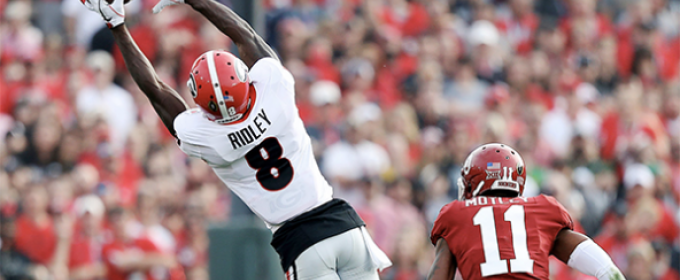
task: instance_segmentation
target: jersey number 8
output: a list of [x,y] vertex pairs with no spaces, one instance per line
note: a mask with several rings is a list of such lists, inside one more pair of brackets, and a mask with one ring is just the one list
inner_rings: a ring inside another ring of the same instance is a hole
[[245,158],[250,167],[256,170],[256,179],[263,188],[269,191],[278,191],[284,189],[292,180],[294,171],[290,161],[286,158],[282,157],[283,153],[283,149],[277,138],[271,137],[265,139],[246,154]]

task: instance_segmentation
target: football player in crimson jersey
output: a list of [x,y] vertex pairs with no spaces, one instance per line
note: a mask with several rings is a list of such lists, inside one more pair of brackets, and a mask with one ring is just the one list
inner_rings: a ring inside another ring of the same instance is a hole
[[132,77],[147,97],[168,130],[177,138],[181,150],[190,156],[202,159],[210,165],[223,182],[241,198],[266,224],[274,233],[271,244],[279,254],[283,270],[289,279],[378,279],[378,270],[390,266],[391,262],[374,243],[364,227],[364,223],[351,206],[344,201],[332,198],[332,189],[320,172],[313,154],[310,139],[299,116],[295,102],[294,81],[290,72],[283,68],[275,53],[249,25],[229,8],[212,0],[162,0],[153,8],[156,14],[167,6],[185,3],[201,14],[232,40],[237,47],[242,60],[228,52],[219,50],[206,52],[197,58],[187,76],[187,84],[198,108],[190,109],[174,90],[160,80],[149,61],[138,48],[125,26],[124,0],[81,0],[86,7],[100,14],[110,28]]
[[443,207],[434,225],[431,236],[432,243],[436,245],[436,256],[427,279],[448,280],[453,279],[457,268],[465,280],[488,278],[505,279],[549,279],[549,256],[553,255],[573,268],[602,280],[624,280],[623,276],[607,254],[589,238],[573,231],[573,223],[569,214],[554,198],[542,195],[535,197],[522,197],[527,170],[521,157],[516,151],[504,144],[486,144],[474,150],[465,160],[458,183],[459,189],[459,199]]

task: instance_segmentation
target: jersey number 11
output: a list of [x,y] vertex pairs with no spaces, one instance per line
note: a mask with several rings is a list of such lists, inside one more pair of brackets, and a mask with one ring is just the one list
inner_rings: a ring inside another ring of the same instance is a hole
[[[487,206],[481,208],[473,218],[473,224],[480,227],[483,249],[485,258],[485,262],[479,265],[483,277],[508,273],[508,269],[507,260],[501,260],[500,255],[494,216],[493,210],[493,206]],[[513,248],[515,255],[515,259],[510,259],[510,273],[533,273],[533,266],[534,262],[530,257],[527,245],[527,235],[526,231],[524,206],[520,205],[511,205],[504,214],[504,220],[510,222],[511,226]]]

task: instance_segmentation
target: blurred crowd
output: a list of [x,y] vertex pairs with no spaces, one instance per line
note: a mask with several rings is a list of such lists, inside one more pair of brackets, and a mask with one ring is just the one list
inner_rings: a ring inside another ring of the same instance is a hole
[[[382,273],[385,280],[423,279],[433,259],[433,248],[427,238],[440,208],[457,197],[456,184],[463,160],[471,150],[482,143],[501,142],[515,147],[526,160],[528,175],[525,196],[553,194],[571,213],[578,231],[589,235],[608,252],[629,280],[679,280],[680,262],[680,0],[260,0],[266,17],[265,39],[276,49],[285,67],[295,76],[299,112],[310,134],[321,170],[334,188],[335,195],[350,202],[366,222],[377,244],[390,256],[395,265]],[[207,279],[207,223],[233,220],[237,200],[202,161],[184,156],[128,73],[113,40],[100,17],[73,0],[0,0],[0,179],[0,279]],[[232,42],[186,5],[168,9],[155,16],[150,12],[155,0],[133,0],[127,7],[127,23],[142,51],[149,57],[162,79],[175,88],[193,106],[185,81],[193,59],[210,49],[233,49]],[[553,259],[550,266],[553,280],[591,280]]]

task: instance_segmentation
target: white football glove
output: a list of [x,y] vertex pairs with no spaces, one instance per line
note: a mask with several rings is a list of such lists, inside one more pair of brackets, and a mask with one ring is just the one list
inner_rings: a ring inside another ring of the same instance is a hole
[[81,0],[82,3],[89,9],[95,12],[99,13],[106,22],[109,28],[113,28],[118,26],[124,23],[125,14],[124,5],[124,0],[114,0],[113,4],[108,4],[107,0]]
[[185,3],[185,1],[183,0],[160,0],[153,8],[153,13],[156,14],[166,7],[179,4]]

